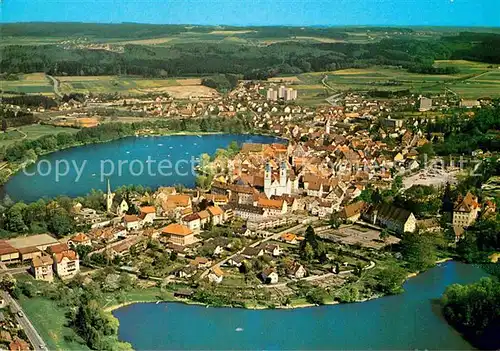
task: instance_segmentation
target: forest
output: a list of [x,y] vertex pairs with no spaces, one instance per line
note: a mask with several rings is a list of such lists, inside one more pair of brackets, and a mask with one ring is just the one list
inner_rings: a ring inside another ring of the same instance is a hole
[[[378,64],[400,66],[419,73],[442,74],[456,73],[455,69],[431,67],[435,59],[464,59],[492,63],[500,63],[500,33],[473,33],[465,32],[455,35],[443,33],[443,36],[418,39],[407,36],[395,36],[368,43],[336,42],[298,42],[292,40],[297,34],[340,39],[345,35],[345,29],[333,28],[257,27],[234,35],[235,38],[268,37],[286,38],[265,46],[236,41],[202,42],[183,42],[165,46],[158,45],[154,46],[125,44],[122,52],[107,50],[91,50],[80,47],[54,44],[38,45],[5,45],[0,48],[0,66],[5,70],[4,75],[21,73],[44,72],[54,75],[136,75],[148,77],[230,74],[243,75],[245,79],[261,79],[281,74],[296,74],[304,72],[336,70],[346,68],[360,68]],[[135,32],[138,24],[107,25],[73,24],[67,28],[58,23],[52,28],[42,27],[39,34],[47,36],[81,35],[105,37],[138,38],[155,35],[183,32],[186,28],[178,26],[147,26]],[[40,24],[11,25],[0,26],[4,36],[37,36],[35,30]],[[208,32],[215,27],[193,27],[192,31]]]

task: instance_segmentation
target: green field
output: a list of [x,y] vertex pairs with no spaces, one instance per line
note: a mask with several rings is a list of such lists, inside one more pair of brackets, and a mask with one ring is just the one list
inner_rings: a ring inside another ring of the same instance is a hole
[[45,135],[57,134],[61,132],[76,133],[79,129],[74,128],[58,127],[53,126],[49,125],[40,125],[37,124],[33,125],[29,125],[16,128],[11,128],[5,133],[0,133],[0,146],[7,146],[12,144],[18,141],[26,139],[33,140]]
[[3,91],[14,92],[19,93],[34,94],[34,93],[46,95],[53,95],[53,88],[49,80],[44,73],[33,73],[27,74],[20,75],[20,79],[12,81],[0,80],[0,89]]
[[55,302],[41,297],[27,298],[23,296],[19,301],[26,314],[35,327],[38,332],[45,342],[50,350],[90,350],[86,345],[75,341],[79,339],[78,335],[70,328],[67,325],[67,319],[65,315],[65,310],[57,306]]
[[83,93],[98,93],[125,92],[134,94],[145,92],[146,89],[168,87],[181,85],[174,79],[147,79],[111,76],[84,76],[82,77],[76,76],[74,77],[57,77],[61,82],[61,93],[68,93],[72,92]]
[[312,101],[316,100],[318,95],[323,89],[321,79],[327,74],[326,84],[334,91],[358,90],[363,91],[373,90],[394,91],[407,89],[416,93],[444,93],[445,88],[452,90],[462,98],[467,99],[485,97],[500,97],[500,70],[487,64],[460,60],[454,61],[436,61],[435,66],[440,67],[455,66],[461,71],[452,75],[439,75],[411,73],[404,69],[380,67],[375,67],[364,69],[347,69],[328,72],[318,72],[302,74],[298,76],[301,82],[294,87],[299,91],[299,100]]

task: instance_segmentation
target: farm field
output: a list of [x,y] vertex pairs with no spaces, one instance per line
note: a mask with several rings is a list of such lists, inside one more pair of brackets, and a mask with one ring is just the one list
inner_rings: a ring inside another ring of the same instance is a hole
[[46,135],[57,134],[61,132],[75,133],[80,129],[73,128],[57,127],[49,125],[44,125],[34,124],[15,128],[11,128],[5,133],[0,133],[0,146],[8,146],[18,141],[25,139],[33,140]]
[[4,92],[10,92],[30,94],[34,94],[34,93],[46,95],[53,95],[53,88],[49,80],[44,73],[32,73],[30,74],[24,74],[20,75],[19,80],[15,80],[11,81],[4,80],[0,81],[0,89]]
[[147,79],[132,77],[106,76],[72,76],[70,77],[58,77],[61,83],[61,93],[68,93],[72,92],[88,94],[89,93],[101,94],[106,93],[117,93],[133,95],[151,93],[168,93],[176,98],[188,98],[192,95],[199,96],[210,96],[217,91],[201,85],[201,79],[197,78],[175,79],[176,78],[162,79]]
[[302,89],[307,95],[313,89],[321,89],[321,79],[326,75],[326,82],[333,91],[358,90],[373,90],[394,91],[407,89],[416,93],[442,93],[446,87],[455,92],[462,98],[469,99],[487,96],[500,97],[500,70],[487,64],[460,60],[455,61],[447,60],[445,61],[436,61],[435,66],[440,67],[455,66],[461,71],[452,75],[433,75],[413,73],[403,69],[380,67],[374,67],[362,69],[348,69],[326,72],[305,73],[298,76],[301,82],[296,87],[299,91],[299,100]]

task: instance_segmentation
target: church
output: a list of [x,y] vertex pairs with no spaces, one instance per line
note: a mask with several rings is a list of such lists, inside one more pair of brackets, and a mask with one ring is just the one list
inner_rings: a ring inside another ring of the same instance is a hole
[[284,194],[291,194],[298,189],[298,182],[295,180],[291,180],[288,176],[287,167],[286,162],[282,161],[279,168],[279,177],[273,177],[273,170],[269,162],[266,163],[264,171],[264,192],[267,198],[271,198],[271,196],[275,195],[280,196]]

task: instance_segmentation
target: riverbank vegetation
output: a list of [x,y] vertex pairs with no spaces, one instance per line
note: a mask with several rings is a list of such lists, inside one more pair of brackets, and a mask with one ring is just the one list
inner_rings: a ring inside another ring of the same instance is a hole
[[443,308],[443,313],[447,321],[468,339],[475,347],[485,350],[496,350],[500,348],[500,338],[498,337],[500,332],[500,283],[498,279],[489,277],[481,279],[478,283],[467,285],[455,284],[447,288],[441,299],[441,303]]

